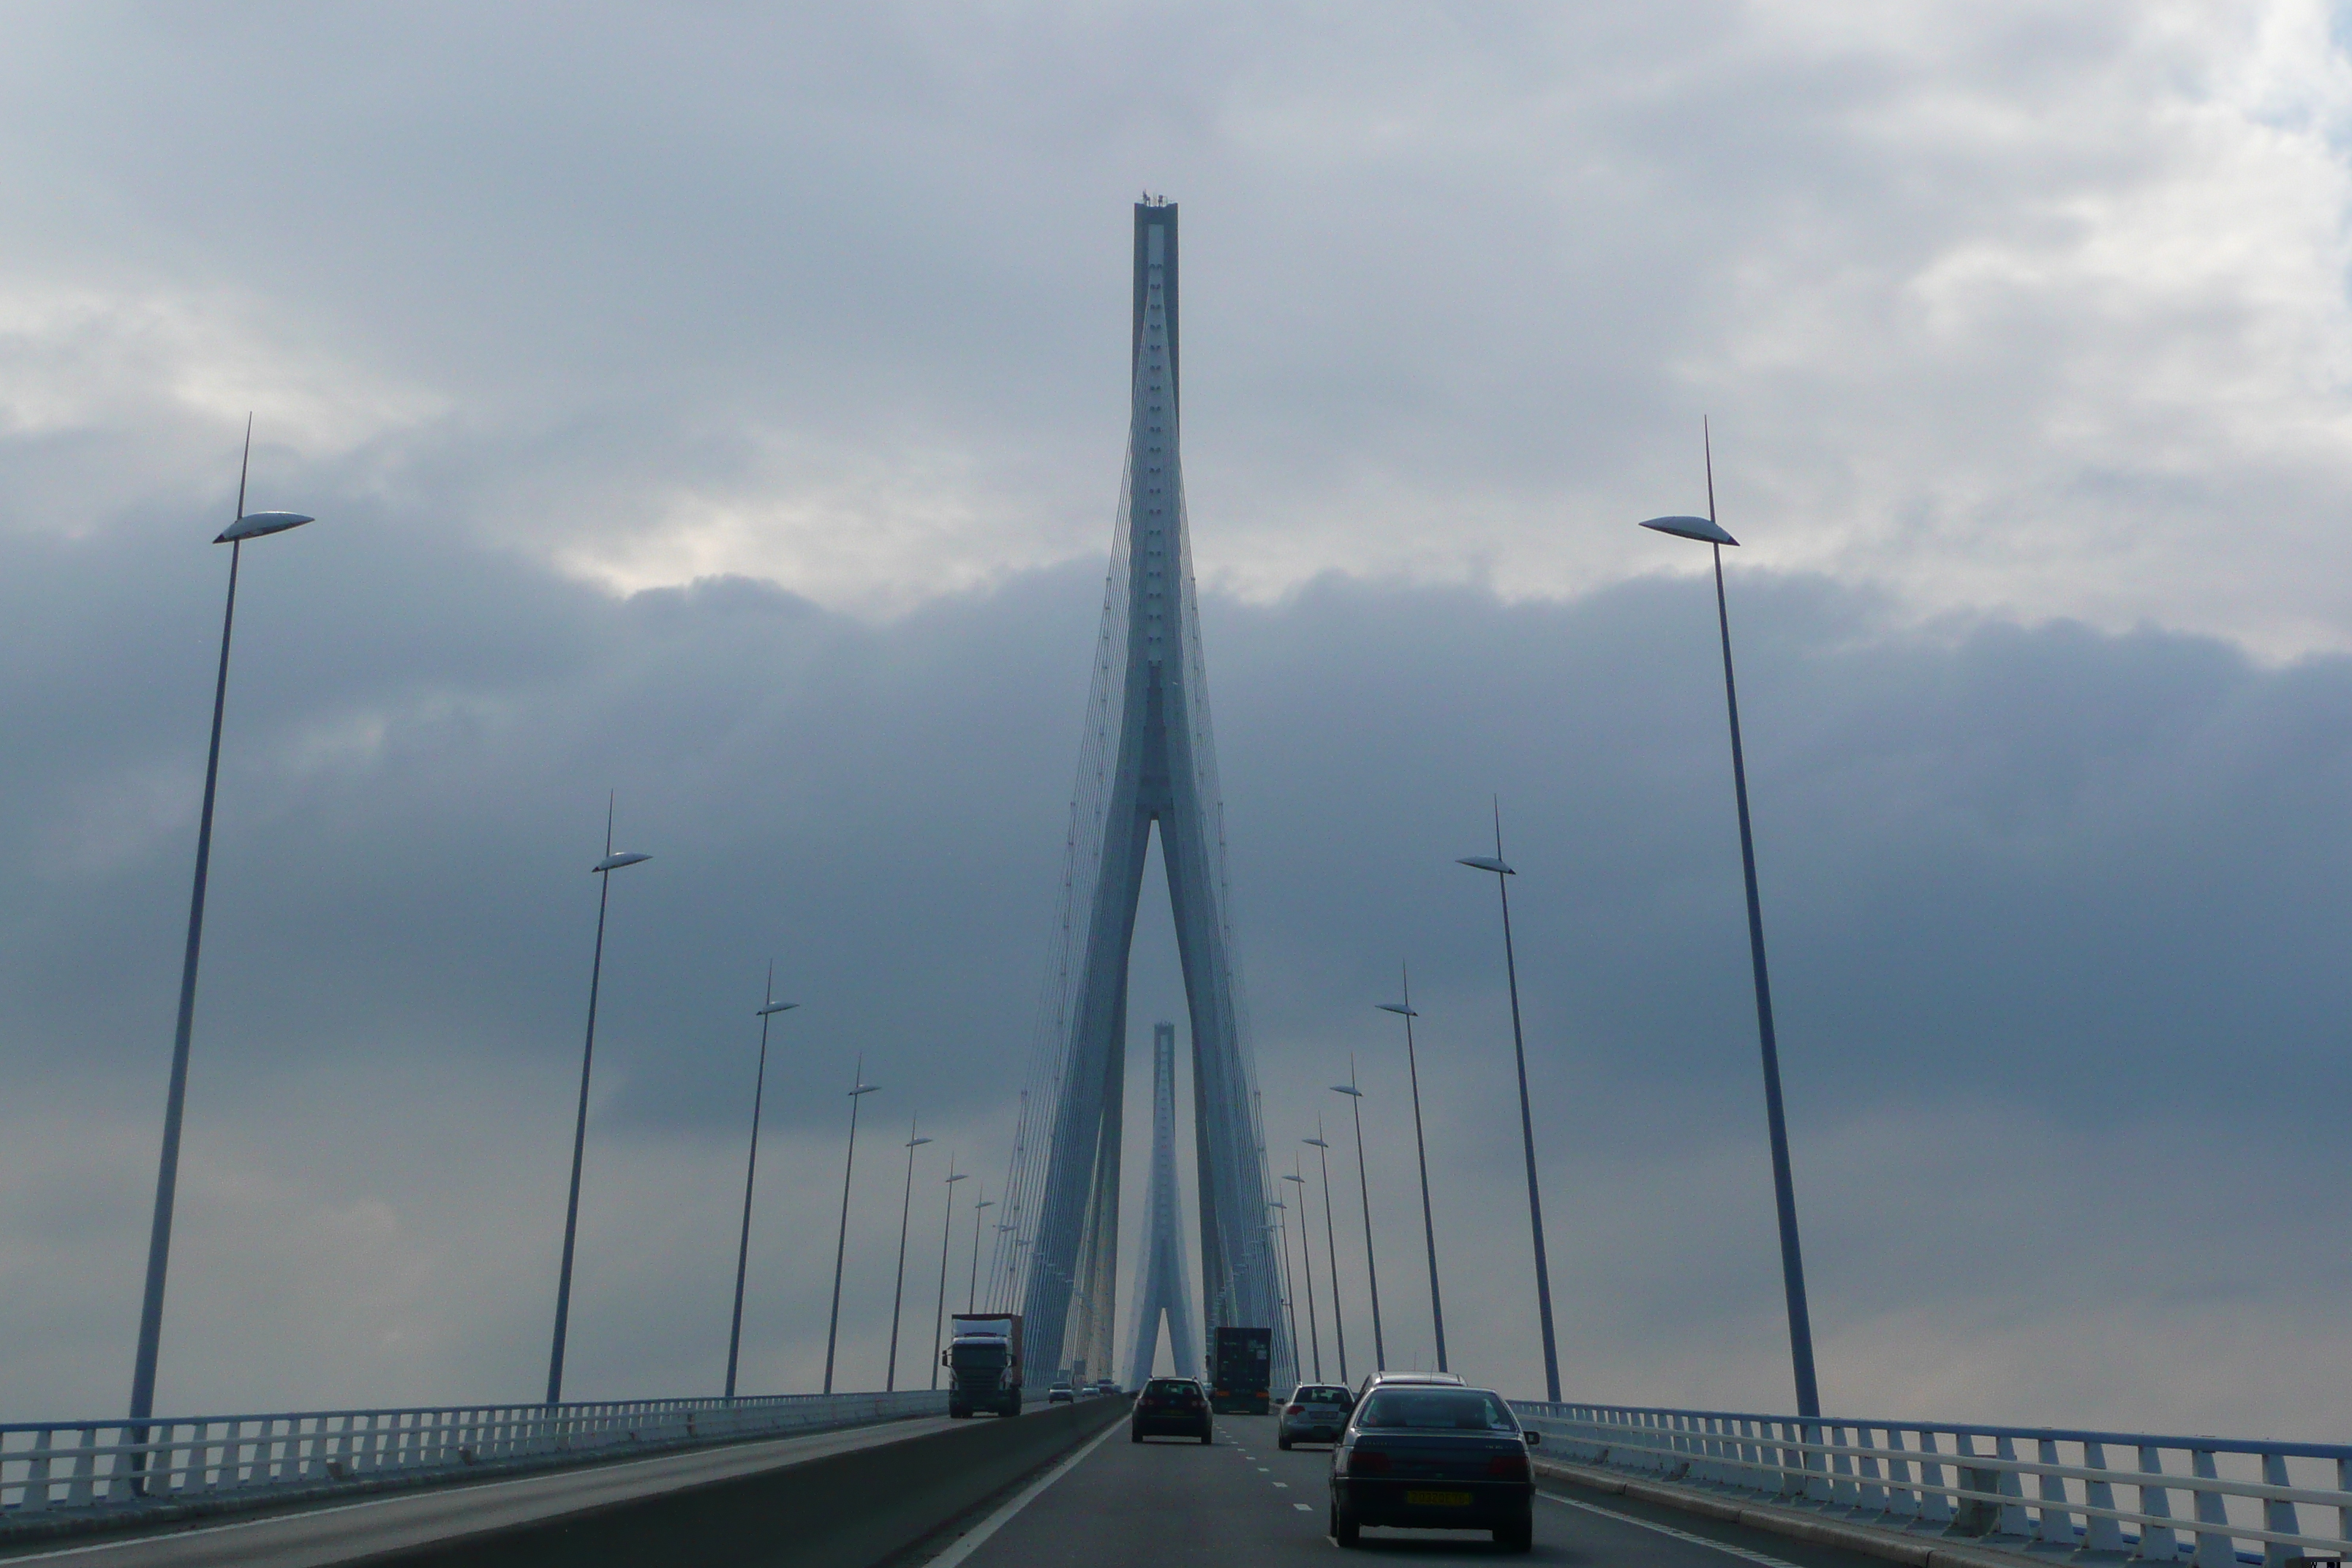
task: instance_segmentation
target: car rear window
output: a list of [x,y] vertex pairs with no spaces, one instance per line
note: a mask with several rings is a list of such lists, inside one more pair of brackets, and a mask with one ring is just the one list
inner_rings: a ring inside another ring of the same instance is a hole
[[1394,1429],[1495,1431],[1517,1431],[1517,1423],[1506,1404],[1496,1394],[1482,1391],[1444,1388],[1418,1387],[1375,1390],[1358,1418],[1359,1426]]
[[1302,1387],[1296,1396],[1296,1403],[1310,1403],[1346,1404],[1351,1397],[1348,1390],[1337,1386],[1321,1385]]
[[1197,1392],[1196,1385],[1189,1380],[1174,1379],[1156,1379],[1149,1386],[1149,1393],[1160,1395],[1178,1394]]

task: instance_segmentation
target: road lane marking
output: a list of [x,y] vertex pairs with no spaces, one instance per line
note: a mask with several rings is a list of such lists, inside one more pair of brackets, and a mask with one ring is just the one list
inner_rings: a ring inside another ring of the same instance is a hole
[[929,1561],[926,1568],[955,1568],[1035,1498],[1096,1450],[1123,1424],[1116,1422],[1000,1508],[942,1553]]
[[1288,1489],[1288,1483],[1277,1482],[1273,1482],[1271,1486],[1280,1489]]
[[1770,1568],[1795,1568],[1795,1564],[1766,1553],[1682,1531],[1668,1525],[1538,1490],[1538,1495],[1551,1501],[1655,1531],[1699,1546],[1708,1548]]
[[1306,1503],[1300,1502],[1292,1505],[1297,1511],[1312,1512],[1311,1506]]

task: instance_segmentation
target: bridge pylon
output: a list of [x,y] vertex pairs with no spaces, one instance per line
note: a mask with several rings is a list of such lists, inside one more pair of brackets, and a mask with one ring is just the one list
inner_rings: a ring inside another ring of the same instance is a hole
[[1130,426],[1089,710],[1068,835],[1059,951],[1046,995],[1013,1178],[998,1300],[1025,1312],[1032,1365],[1108,1375],[1116,1304],[1118,1189],[1129,953],[1151,835],[1158,828],[1186,993],[1191,1041],[1204,1326],[1262,1326],[1274,1331],[1276,1379],[1295,1366],[1286,1331],[1237,962],[1181,465],[1177,205],[1150,196],[1135,205]]

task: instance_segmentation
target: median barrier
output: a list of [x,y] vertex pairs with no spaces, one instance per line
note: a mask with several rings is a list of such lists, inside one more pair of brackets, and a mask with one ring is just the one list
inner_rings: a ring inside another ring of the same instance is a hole
[[867,1568],[914,1544],[1126,1416],[1129,1401],[1106,1397],[1051,1407],[1015,1418],[980,1419],[948,1429],[522,1524],[442,1540],[428,1546],[368,1558],[376,1568],[584,1568],[655,1563],[790,1564],[793,1568]]

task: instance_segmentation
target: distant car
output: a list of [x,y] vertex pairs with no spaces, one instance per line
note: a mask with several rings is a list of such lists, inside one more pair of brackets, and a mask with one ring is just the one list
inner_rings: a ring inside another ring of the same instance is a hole
[[1358,1404],[1332,1458],[1328,1532],[1340,1548],[1355,1548],[1364,1526],[1489,1531],[1497,1545],[1518,1553],[1531,1549],[1533,1479],[1527,1449],[1541,1442],[1539,1434],[1521,1429],[1507,1401],[1492,1391],[1423,1383],[1378,1385]]
[[1144,1384],[1135,1402],[1130,1421],[1130,1441],[1139,1443],[1146,1436],[1165,1435],[1196,1437],[1203,1445],[1213,1442],[1213,1427],[1207,1391],[1199,1379],[1154,1377]]
[[1300,1384],[1282,1405],[1277,1423],[1277,1447],[1287,1451],[1297,1442],[1336,1443],[1343,1433],[1355,1401],[1344,1386],[1333,1384]]
[[1375,1371],[1365,1375],[1358,1386],[1353,1402],[1358,1403],[1376,1386],[1393,1384],[1447,1386],[1465,1386],[1464,1379],[1459,1375],[1443,1372]]
[[1121,1392],[1118,1386],[1113,1380],[1106,1378],[1096,1381],[1092,1392],[1097,1395],[1108,1396],[1116,1395]]
[[1065,1403],[1074,1403],[1076,1395],[1072,1385],[1064,1380],[1054,1384],[1048,1388],[1047,1404]]

